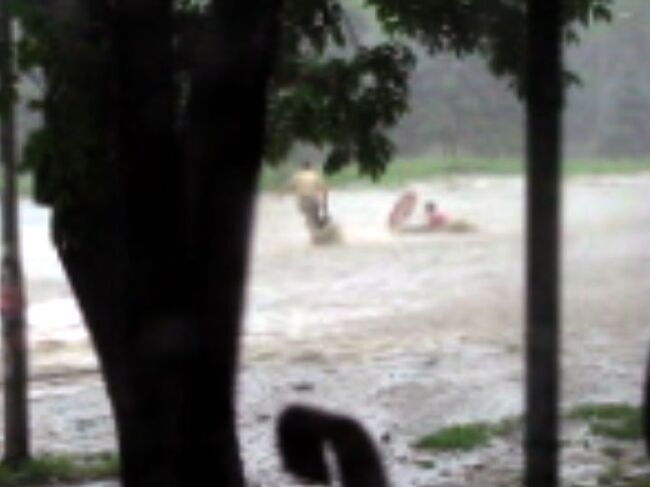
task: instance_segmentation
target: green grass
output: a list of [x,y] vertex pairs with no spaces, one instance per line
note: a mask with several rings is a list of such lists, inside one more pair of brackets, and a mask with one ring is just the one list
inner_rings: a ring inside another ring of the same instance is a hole
[[587,404],[581,405],[569,411],[568,417],[572,419],[578,419],[587,421],[593,434],[604,437],[620,440],[634,440],[642,438],[642,416],[639,408],[626,404],[607,403],[603,404]]
[[47,455],[36,457],[21,464],[15,468],[0,464],[0,485],[4,487],[15,487],[39,484],[66,482],[77,482],[113,478],[117,477],[119,472],[119,462],[116,456],[109,454],[100,454],[96,455],[78,456],[56,455]]
[[[439,156],[399,158],[390,163],[385,172],[378,180],[374,181],[368,176],[361,176],[356,167],[348,167],[341,171],[327,177],[328,183],[335,188],[349,187],[353,186],[387,188],[399,188],[410,182],[424,180],[439,177],[468,174],[505,175],[517,175],[523,173],[524,164],[522,158],[485,158],[460,156],[454,161]],[[631,174],[650,170],[650,159],[599,160],[595,159],[571,159],[565,162],[565,175],[570,176],[580,175]],[[286,183],[295,167],[288,164],[284,164],[276,167],[265,166],[260,180],[260,188],[264,191],[280,189]],[[22,174],[18,180],[19,192],[22,196],[31,196],[33,185],[32,178],[27,174]],[[0,190],[3,183],[0,179]]]
[[612,463],[598,478],[598,485],[607,485],[611,486],[615,485],[623,478],[624,472],[622,465],[619,463]]
[[417,466],[422,469],[431,469],[435,468],[437,464],[434,461],[430,460],[417,460],[413,463]]
[[610,160],[588,159],[571,159],[565,162],[564,169],[564,173],[569,176],[576,175],[595,175],[618,174],[632,174],[646,171],[650,171],[650,159],[630,159]]
[[[361,176],[355,167],[348,167],[337,173],[327,177],[328,183],[335,188],[355,186],[389,188],[400,187],[412,181],[419,181],[439,177],[468,174],[505,175],[523,175],[524,165],[522,158],[494,158],[460,157],[454,161],[437,156],[430,157],[406,158],[397,159],[390,164],[383,175],[376,182],[367,176]],[[564,172],[565,176],[620,174],[632,174],[644,171],[650,171],[650,159],[599,160],[595,159],[572,159],[565,161]],[[263,172],[260,185],[262,190],[277,190],[287,181],[292,171],[292,166],[283,165],[276,168],[266,167]]]
[[598,422],[591,424],[591,431],[597,435],[614,439],[623,440],[631,440],[640,439],[642,436],[640,431],[641,425],[640,419],[631,419],[633,420],[628,420],[611,423],[602,422]]
[[618,484],[618,487],[650,487],[650,477],[646,476],[635,479],[629,480],[628,480],[623,483]]
[[459,450],[466,451],[481,446],[486,445],[494,432],[492,425],[485,423],[470,423],[468,424],[456,425],[444,428],[422,437],[416,441],[413,447],[417,449],[432,450]]
[[598,485],[617,487],[650,487],[650,476],[643,474],[636,476],[630,476],[623,465],[619,463],[612,463],[598,478]]
[[[479,422],[453,425],[423,436],[413,443],[413,448],[425,450],[467,450],[486,445],[491,438],[507,436],[523,430],[523,418],[518,416],[513,416],[491,423]],[[619,440],[637,440],[641,438],[642,432],[642,423],[641,412],[639,408],[631,405],[614,403],[594,404],[581,404],[562,415],[567,419],[587,422],[592,433],[599,436]],[[610,452],[614,458],[619,452],[615,454],[613,446]]]
[[571,419],[594,420],[618,420],[623,418],[627,418],[639,414],[639,408],[627,404],[615,403],[603,403],[599,404],[591,403],[576,406],[566,414]]
[[522,418],[518,416],[514,416],[505,418],[499,421],[492,423],[479,422],[454,425],[444,428],[422,437],[413,444],[413,447],[417,449],[434,450],[469,450],[477,447],[486,445],[491,438],[498,436],[507,436],[521,430],[522,426]]
[[[435,454],[444,451],[464,452],[479,447],[487,445],[492,438],[521,432],[523,428],[523,419],[517,415],[496,422],[459,424],[444,428],[422,437],[410,446],[416,449],[429,451]],[[586,423],[594,434],[610,439],[639,441],[641,433],[641,412],[639,407],[618,403],[587,403],[575,407],[562,414],[563,420]],[[636,455],[638,444],[602,441],[599,448],[605,456],[601,464],[602,469],[595,480],[599,486],[622,487],[650,487],[650,476],[645,472],[648,464],[645,456],[631,457],[630,452]],[[437,464],[432,458],[416,458],[414,464],[423,469],[436,468]],[[569,487],[585,487],[583,483],[571,483]],[[522,485],[519,481],[508,485]],[[632,467],[642,466],[640,470]],[[584,448],[591,448],[585,444]]]
[[512,416],[503,419],[499,421],[492,425],[492,433],[497,436],[507,436],[521,430],[523,427],[523,418],[520,416]]

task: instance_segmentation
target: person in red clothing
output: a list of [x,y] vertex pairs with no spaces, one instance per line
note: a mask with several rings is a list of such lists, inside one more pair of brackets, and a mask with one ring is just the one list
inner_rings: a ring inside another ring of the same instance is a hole
[[413,191],[407,191],[400,196],[390,212],[388,220],[388,226],[391,231],[397,233],[425,233],[441,231],[456,233],[461,233],[475,231],[476,227],[472,224],[461,219],[451,218],[445,213],[439,210],[437,204],[432,200],[425,201],[424,206],[423,218],[417,223],[409,223],[410,218],[417,206],[418,195]]
[[450,222],[449,216],[439,210],[435,202],[431,200],[426,201],[424,205],[424,212],[423,217],[419,223],[413,224],[407,223],[417,204],[417,195],[412,190],[402,194],[394,206],[389,216],[388,225],[391,230],[396,232],[413,233],[426,232],[444,229]]
[[438,210],[436,203],[432,201],[427,201],[425,204],[425,226],[434,229],[444,226],[449,223],[449,219],[447,215],[442,212]]

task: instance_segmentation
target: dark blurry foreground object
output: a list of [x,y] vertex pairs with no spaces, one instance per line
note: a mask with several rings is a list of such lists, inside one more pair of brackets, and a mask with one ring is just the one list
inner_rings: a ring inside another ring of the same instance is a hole
[[559,444],[560,375],[561,297],[560,291],[561,205],[562,119],[564,105],[562,40],[564,34],[562,24],[563,16],[571,4],[562,0],[529,0],[529,7],[526,68],[527,150],[526,195],[526,354],[525,423],[525,486],[530,487],[555,487],[560,485]]
[[234,380],[237,363],[239,328],[247,260],[251,213],[261,161],[267,88],[273,56],[279,2],[272,0],[243,4],[233,1],[215,2],[205,14],[205,22],[195,30],[191,48],[195,54],[180,71],[176,61],[176,26],[172,2],[154,0],[48,2],[50,15],[30,17],[26,27],[39,36],[28,53],[43,56],[43,68],[48,88],[43,101],[45,128],[35,146],[37,194],[53,208],[53,239],[97,350],[115,419],[122,470],[121,479],[125,487],[174,487],[204,485],[242,486],[244,481],[235,424]]
[[3,462],[13,468],[30,457],[30,444],[27,383],[28,379],[27,335],[25,319],[25,304],[19,226],[17,179],[18,167],[16,153],[17,143],[15,117],[16,87],[13,23],[9,2],[3,0],[0,6],[0,152],[1,163],[0,178],[2,184],[2,242],[0,264],[0,304],[2,319],[2,379],[4,436],[3,441]]
[[277,441],[284,467],[290,472],[306,480],[313,482],[329,484],[334,480],[326,460],[327,449],[333,454],[336,463],[335,471],[339,473],[341,485],[347,487],[389,487],[379,454],[367,432],[355,421],[342,416],[306,406],[291,406],[283,412],[278,422]]

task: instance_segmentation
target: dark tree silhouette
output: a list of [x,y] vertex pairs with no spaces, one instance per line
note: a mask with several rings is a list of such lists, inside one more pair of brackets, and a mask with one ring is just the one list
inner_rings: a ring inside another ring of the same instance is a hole
[[[252,205],[264,150],[265,115],[272,104],[267,103],[280,5],[278,0],[259,0],[255,2],[215,1],[184,31],[182,17],[171,0],[52,0],[46,16],[25,15],[28,32],[22,47],[24,65],[38,59],[49,85],[43,103],[46,125],[29,147],[38,199],[53,208],[53,238],[97,350],[116,421],[122,466],[122,481],[126,487],[204,486],[206,477],[214,485],[241,486],[244,482],[235,427],[234,389],[243,291],[245,283]],[[510,57],[512,36],[523,39],[525,14],[524,1],[466,2],[446,2],[373,0],[384,28],[421,39],[429,48],[484,53],[496,71],[521,80],[520,58]],[[380,172],[388,153],[376,128],[397,114],[372,111],[367,99],[360,100],[359,137],[352,141],[335,125],[359,100],[347,99],[322,116],[334,125],[326,129],[314,124],[313,132],[291,135],[296,140],[324,131],[323,139],[337,144],[331,164],[337,167],[349,161],[356,151],[368,150],[381,157],[358,158],[369,172]],[[285,418],[284,426],[300,423],[337,449],[344,474],[364,485],[382,485],[383,474],[375,463],[371,445],[359,452],[368,462],[366,472],[357,472],[348,463],[347,439],[367,443],[363,431],[352,421],[312,410],[291,410]],[[361,49],[349,72],[344,62],[328,65],[326,70],[293,70],[311,83],[338,90],[351,85],[337,83],[361,72],[394,73],[395,57]],[[306,5],[306,23],[317,30],[299,33],[317,44],[327,23],[327,13],[337,11],[331,1],[292,4],[297,19]],[[573,17],[588,22],[608,0],[574,0]],[[292,31],[283,23],[283,44]],[[509,31],[499,19],[509,13]],[[322,112],[315,109],[306,119],[319,118]],[[183,2],[185,10],[192,11],[192,2]],[[298,92],[297,103],[308,99]],[[407,96],[398,89],[387,92]],[[437,19],[427,31],[428,20]]]
[[176,104],[179,94],[175,68],[173,10],[171,1],[150,0],[92,1],[75,4],[70,10],[55,5],[57,28],[54,32],[48,23],[33,25],[51,38],[45,74],[50,84],[44,107],[49,144],[40,145],[44,162],[36,172],[39,198],[53,205],[54,241],[96,347],[115,417],[122,465],[122,485],[144,487],[204,485],[207,479],[215,485],[244,485],[235,427],[234,382],[251,210],[263,146],[264,115],[279,4],[276,0],[257,1],[254,6],[241,2],[215,2],[201,31],[196,33],[193,48],[200,53],[187,68],[189,93],[182,108]]

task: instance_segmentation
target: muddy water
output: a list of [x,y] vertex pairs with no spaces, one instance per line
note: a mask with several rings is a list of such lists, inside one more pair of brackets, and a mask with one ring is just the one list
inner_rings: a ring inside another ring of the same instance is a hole
[[[243,367],[239,391],[243,448],[250,477],[266,487],[293,485],[281,475],[274,451],[272,418],[289,402],[307,402],[345,412],[362,419],[376,439],[386,434],[392,439],[381,447],[397,485],[503,485],[503,480],[518,475],[521,451],[517,444],[501,445],[465,458],[447,457],[439,468],[423,470],[413,465],[414,454],[408,445],[420,434],[453,422],[497,419],[522,412],[523,183],[519,178],[466,177],[426,182],[413,186],[423,197],[435,199],[447,214],[473,222],[479,229],[475,233],[396,236],[389,233],[384,223],[399,191],[352,189],[332,193],[331,212],[344,233],[342,246],[312,247],[292,198],[269,194],[260,195],[244,326]],[[571,179],[564,190],[564,270],[564,401],[568,404],[590,400],[637,402],[639,398],[643,364],[650,335],[650,230],[650,178],[650,174],[630,177],[590,177]],[[43,450],[114,449],[107,405],[98,380],[87,378],[44,382],[33,391],[36,448]],[[62,276],[41,236],[32,269],[43,269],[30,284],[33,298],[31,341],[37,371],[51,371],[66,365],[90,367],[94,361]],[[31,236],[46,235],[41,217],[34,216]],[[489,464],[494,482],[472,476],[471,471],[484,471]]]
[[[423,197],[436,199],[451,216],[469,220],[479,227],[475,233],[396,236],[386,230],[386,216],[398,193],[394,191],[340,191],[332,195],[332,213],[343,229],[345,244],[334,247],[311,247],[292,200],[272,195],[261,196],[245,326],[249,343],[263,339],[320,340],[328,345],[352,340],[359,353],[381,349],[396,351],[405,345],[425,348],[429,342],[464,339],[513,346],[521,342],[523,253],[523,182],[514,178],[465,178],[416,185]],[[650,308],[643,296],[650,288],[650,231],[649,176],[572,179],[564,191],[564,237],[563,249],[566,344],[571,347],[575,333],[610,328],[620,337],[630,327],[644,337],[641,325]]]
[[[504,485],[516,478],[521,468],[521,447],[510,444],[462,458],[447,458],[443,467],[424,472],[412,468],[413,453],[407,445],[420,433],[455,422],[497,419],[522,412],[523,378],[522,356],[523,264],[523,181],[512,178],[464,178],[419,185],[419,193],[436,199],[449,214],[474,222],[479,230],[471,234],[439,234],[395,237],[385,230],[385,218],[398,193],[387,191],[341,192],[333,194],[333,212],[345,232],[343,247],[311,248],[291,202],[271,195],[262,196],[246,324],[246,353],[269,360],[266,370],[256,372],[271,384],[266,397],[257,396],[249,382],[257,369],[244,376],[243,404],[264,409],[271,416],[285,403],[305,400],[361,417],[377,437],[388,431],[397,439],[382,448],[398,485]],[[639,402],[644,359],[650,336],[650,304],[645,297],[650,290],[650,176],[633,177],[575,178],[564,188],[563,304],[563,404],[592,401]],[[278,468],[256,456],[260,443],[272,448],[272,440],[252,428],[244,431],[247,454],[267,474]],[[593,481],[599,468],[583,469],[573,466],[564,471],[568,481]],[[302,380],[315,385],[311,394],[297,394],[284,384]],[[483,471],[487,462],[491,473],[472,477],[473,468]],[[568,459],[576,453],[567,448]]]
[[[435,198],[451,216],[475,222],[481,230],[470,234],[443,234],[395,236],[386,227],[387,214],[398,195],[396,191],[336,191],[331,198],[332,214],[343,230],[344,245],[334,247],[312,247],[291,199],[270,195],[262,196],[258,212],[258,222],[246,327],[247,333],[294,337],[335,336],[359,332],[379,319],[386,324],[394,318],[400,334],[411,328],[401,326],[407,316],[435,310],[428,319],[438,319],[448,305],[460,310],[459,300],[471,301],[471,296],[490,288],[495,296],[516,291],[521,277],[521,214],[522,186],[515,180],[502,181],[467,179],[416,186],[423,198]],[[516,320],[520,307],[517,298],[507,312]]]

